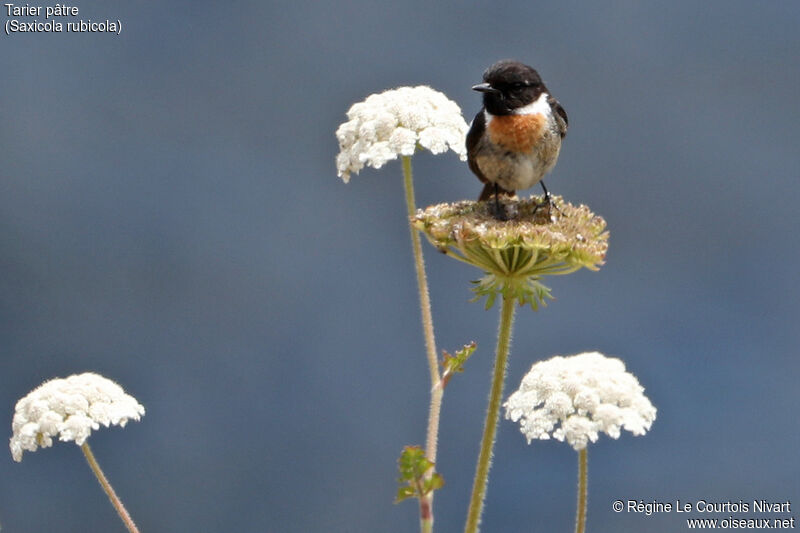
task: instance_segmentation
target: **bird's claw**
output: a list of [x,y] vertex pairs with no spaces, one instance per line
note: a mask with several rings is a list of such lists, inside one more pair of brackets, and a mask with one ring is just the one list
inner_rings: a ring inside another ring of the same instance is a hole
[[[547,191],[542,201],[542,202],[536,204],[533,211],[534,216],[538,215],[545,219],[549,221],[551,220],[551,210],[554,209],[561,215],[563,216],[563,212],[561,210],[553,200],[551,194]],[[539,215],[541,209],[543,209],[542,213],[543,214]]]

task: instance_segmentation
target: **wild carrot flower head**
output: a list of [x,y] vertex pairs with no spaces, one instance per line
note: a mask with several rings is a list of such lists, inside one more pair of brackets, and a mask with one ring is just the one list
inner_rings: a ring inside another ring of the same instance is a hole
[[336,161],[338,175],[347,183],[351,173],[357,173],[366,165],[377,169],[400,156],[411,156],[418,146],[436,154],[444,152],[449,148],[458,154],[462,160],[466,160],[465,137],[468,127],[457,104],[447,98],[444,94],[426,86],[403,87],[371,95],[361,102],[352,105],[347,114],[348,121],[340,125],[336,132],[340,148]]
[[116,383],[95,373],[84,373],[61,379],[55,379],[45,382],[17,402],[12,424],[13,435],[10,440],[10,450],[15,461],[20,462],[24,451],[35,451],[39,447],[51,447],[55,436],[62,441],[72,441],[81,446],[93,431],[100,427],[114,425],[125,426],[129,419],[139,420],[146,410],[135,398],[129,395]]
[[506,418],[519,423],[521,431],[528,440],[554,438],[561,441],[565,440],[576,450],[580,450],[598,439],[599,433],[605,433],[616,440],[624,428],[635,435],[644,435],[650,428],[656,417],[656,409],[644,394],[644,389],[633,374],[626,371],[624,363],[619,359],[608,357],[598,352],[588,352],[566,357],[557,356],[545,361],[535,363],[523,379],[519,389],[510,396],[504,405],[506,409]]
[[558,197],[552,197],[559,209],[550,214],[544,209],[537,209],[540,199],[533,197],[520,200],[505,199],[507,212],[513,213],[507,220],[497,220],[492,213],[491,202],[464,201],[455,203],[434,205],[418,211],[411,223],[426,235],[429,241],[443,253],[486,271],[486,276],[476,284],[475,291],[478,297],[487,296],[487,307],[491,306],[497,294],[517,299],[520,305],[529,304],[535,309],[550,296],[549,289],[538,281],[542,276],[571,273],[582,268],[597,270],[603,264],[608,246],[608,235],[604,219],[596,215],[585,205],[575,206]]

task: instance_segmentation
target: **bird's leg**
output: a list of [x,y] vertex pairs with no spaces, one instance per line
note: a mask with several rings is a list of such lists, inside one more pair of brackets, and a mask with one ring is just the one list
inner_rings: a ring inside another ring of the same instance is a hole
[[494,217],[498,220],[504,221],[508,219],[508,216],[505,209],[505,205],[501,206],[499,200],[499,186],[495,181],[494,185],[495,207]]
[[543,181],[540,181],[540,185],[541,185],[544,192],[544,203],[552,203],[551,196],[551,195],[547,189]]

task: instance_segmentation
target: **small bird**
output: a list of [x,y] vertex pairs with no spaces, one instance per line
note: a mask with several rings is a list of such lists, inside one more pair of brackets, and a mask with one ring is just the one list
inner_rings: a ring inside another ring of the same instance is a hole
[[484,82],[471,88],[483,94],[483,107],[474,118],[466,138],[469,167],[485,185],[478,201],[488,200],[495,194],[495,217],[505,218],[505,214],[500,211],[499,194],[514,196],[516,190],[529,188],[540,182],[545,194],[545,204],[550,205],[550,195],[541,178],[555,166],[563,139],[567,132],[568,122],[567,114],[560,104],[549,92],[536,70],[515,60],[502,60],[489,67],[483,74]]

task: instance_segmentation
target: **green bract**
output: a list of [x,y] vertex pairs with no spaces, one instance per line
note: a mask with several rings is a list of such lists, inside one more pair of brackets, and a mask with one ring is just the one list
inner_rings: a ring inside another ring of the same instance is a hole
[[492,215],[491,208],[494,201],[484,202],[465,201],[448,204],[438,204],[419,211],[411,221],[414,226],[425,234],[429,241],[443,253],[479,268],[488,273],[475,285],[476,298],[487,296],[486,307],[491,307],[498,294],[518,300],[520,305],[530,304],[534,310],[550,296],[549,289],[538,281],[542,276],[571,273],[582,268],[597,270],[603,264],[608,246],[608,236],[605,220],[595,214],[585,205],[575,206],[558,197],[553,197],[553,203],[559,208],[535,208],[543,199],[532,197],[524,200],[501,198],[509,220],[498,220]]

